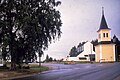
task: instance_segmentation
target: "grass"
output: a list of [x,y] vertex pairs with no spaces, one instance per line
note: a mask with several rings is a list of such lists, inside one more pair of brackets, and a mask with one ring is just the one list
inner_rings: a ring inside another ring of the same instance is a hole
[[[61,63],[66,64],[84,64],[88,63],[95,64],[99,64],[100,62],[96,62],[92,61],[94,62],[86,61],[64,61]],[[115,63],[113,61],[109,61],[107,62],[101,62],[103,63]]]
[[30,68],[31,73],[32,72],[41,72],[49,70],[49,68],[45,66],[40,66],[42,67],[38,67]]
[[7,68],[0,67],[0,80],[3,79],[1,80],[8,79],[6,80],[16,77],[25,76],[30,75],[34,73],[38,73],[49,70],[49,68],[45,66],[40,66],[40,67],[36,64],[29,64],[30,68],[31,69],[19,69],[15,71],[11,71]]
[[91,63],[88,61],[63,61],[63,64],[80,64],[87,63]]

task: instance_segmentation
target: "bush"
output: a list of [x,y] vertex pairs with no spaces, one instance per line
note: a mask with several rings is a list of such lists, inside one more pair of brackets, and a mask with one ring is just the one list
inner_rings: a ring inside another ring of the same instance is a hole
[[9,67],[5,66],[0,66],[0,69],[9,69]]
[[23,66],[23,69],[30,69],[30,67],[28,66]]

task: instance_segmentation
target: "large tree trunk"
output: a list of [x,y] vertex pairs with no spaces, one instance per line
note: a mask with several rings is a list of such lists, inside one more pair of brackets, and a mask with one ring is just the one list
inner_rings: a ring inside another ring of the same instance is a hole
[[8,4],[7,7],[9,7],[7,13],[6,11],[8,24],[7,26],[9,27],[9,48],[11,56],[11,68],[9,69],[14,70],[16,69],[16,65],[15,61],[16,59],[15,58],[15,54],[13,49],[14,45],[13,42],[14,44],[14,36],[12,31],[13,31],[14,24],[13,20],[14,22],[12,14],[13,5],[12,7],[13,3],[13,0],[8,0]]
[[40,50],[39,54],[38,52],[39,58],[39,67],[41,67],[41,58],[43,53],[44,52]]
[[10,70],[16,70],[16,66],[15,62],[12,62],[11,60],[11,66]]
[[10,69],[12,70],[16,70],[16,59],[15,52],[13,50],[13,40],[14,42],[13,37],[11,32],[11,40],[9,46],[10,44],[10,48],[11,58],[11,68]]

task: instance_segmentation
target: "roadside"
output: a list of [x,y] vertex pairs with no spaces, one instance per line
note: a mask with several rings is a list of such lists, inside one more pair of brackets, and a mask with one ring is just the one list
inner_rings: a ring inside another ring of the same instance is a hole
[[92,63],[94,65],[89,65],[90,63],[86,63],[85,65],[85,62],[74,62],[76,63],[73,62],[69,64],[67,64],[67,65],[63,62],[59,63],[43,63],[41,67],[38,66],[38,64],[32,64],[34,63],[30,64],[29,63],[30,69],[20,69],[16,71],[11,71],[8,69],[1,69],[0,67],[0,80],[6,80],[10,79],[8,80],[17,78],[26,77],[33,76],[40,73],[45,73],[49,71],[47,70],[52,70],[57,69],[55,70],[62,69],[68,69],[66,68],[73,69],[76,65],[77,69],[76,67],[77,70],[79,67],[78,67],[80,63],[80,68],[81,68],[86,67],[87,68],[91,66],[94,67],[98,64],[101,65],[98,63]]
[[21,69],[14,71],[10,71],[9,69],[5,69],[0,67],[0,80],[8,80],[9,79],[10,80],[11,79],[23,77],[31,76],[41,72],[49,70],[49,67],[43,66],[39,67],[38,64],[30,64],[30,69]]
[[12,80],[90,80],[88,79],[93,80],[103,80],[101,79],[106,80],[120,80],[119,76],[120,74],[120,63],[113,63],[97,64],[73,64],[75,65],[71,64],[67,65],[61,64],[43,63],[42,65],[46,66],[53,67],[54,70],[50,70],[46,72],[46,71],[39,74],[37,74],[30,76],[26,77],[22,77],[15,79]]

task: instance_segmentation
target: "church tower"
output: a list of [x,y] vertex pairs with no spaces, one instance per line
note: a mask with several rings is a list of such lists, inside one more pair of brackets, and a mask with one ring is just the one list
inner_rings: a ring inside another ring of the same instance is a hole
[[102,17],[100,27],[98,31],[97,30],[98,34],[98,42],[107,41],[111,41],[111,29],[109,28],[108,27],[107,23],[105,19],[104,12],[104,8],[102,8]]
[[95,47],[96,57],[96,62],[111,62],[115,61],[115,45],[111,40],[111,29],[109,28],[108,27],[104,14],[104,9],[102,6],[102,17],[101,21],[100,26],[97,32],[98,34],[98,43]]

